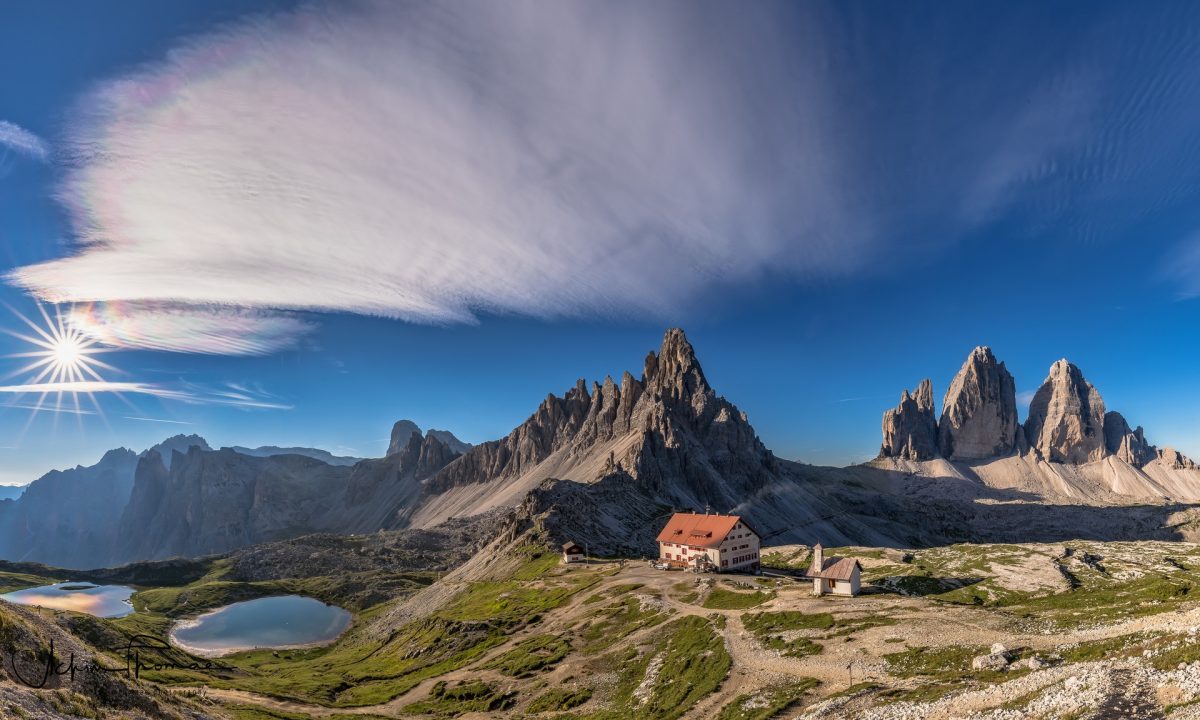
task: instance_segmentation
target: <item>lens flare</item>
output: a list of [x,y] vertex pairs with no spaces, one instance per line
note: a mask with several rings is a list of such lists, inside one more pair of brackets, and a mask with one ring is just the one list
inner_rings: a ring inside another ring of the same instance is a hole
[[[95,355],[112,349],[97,346],[95,340],[65,321],[61,308],[56,307],[53,319],[39,302],[37,307],[44,325],[32,321],[17,311],[12,312],[35,333],[32,335],[5,329],[7,333],[32,345],[35,349],[9,355],[9,357],[30,358],[31,362],[8,375],[5,379],[26,373],[34,373],[24,383],[31,386],[42,386],[55,389],[42,391],[38,400],[32,407],[31,420],[44,406],[47,397],[52,393],[56,395],[55,410],[62,411],[63,394],[70,394],[74,402],[74,413],[82,415],[78,393],[62,388],[86,387],[89,382],[106,382],[96,369],[105,369],[117,372],[116,368],[97,359]],[[85,391],[98,411],[102,415],[99,404],[91,392]]]

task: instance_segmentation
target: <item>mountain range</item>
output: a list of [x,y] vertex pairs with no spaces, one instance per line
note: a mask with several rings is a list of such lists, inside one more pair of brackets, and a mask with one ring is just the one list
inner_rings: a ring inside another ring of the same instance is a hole
[[1200,470],[1182,454],[1151,445],[1117,413],[1107,411],[1099,394],[1070,362],[1058,361],[1034,397],[1026,421],[1019,424],[1013,378],[987,347],[975,348],[952,381],[937,417],[929,379],[884,414],[882,452],[871,462],[844,468],[819,467],[778,458],[761,443],[745,414],[711,387],[684,332],[673,328],[646,358],[639,378],[628,372],[589,385],[582,379],[561,396],[548,395],[528,419],[502,438],[472,446],[441,430],[423,431],[409,420],[395,423],[386,457],[360,460],[302,448],[212,448],[198,436],[178,436],[139,454],[123,449],[111,451],[95,466],[46,474],[16,500],[0,501],[0,557],[79,568],[171,557],[213,554],[314,533],[363,533],[400,529],[422,530],[484,518],[509,540],[529,531],[588,543],[596,552],[647,552],[665,515],[682,508],[738,512],[752,519],[767,541],[912,546],[964,541],[1045,541],[1072,537],[1106,539],[1194,537],[1199,515],[1188,503],[1200,499]]

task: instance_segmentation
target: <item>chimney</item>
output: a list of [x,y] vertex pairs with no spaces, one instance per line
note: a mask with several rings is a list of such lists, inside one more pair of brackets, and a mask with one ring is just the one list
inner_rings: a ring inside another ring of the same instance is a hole
[[819,542],[813,546],[813,560],[812,565],[818,572],[823,570],[823,562],[824,560],[823,547]]

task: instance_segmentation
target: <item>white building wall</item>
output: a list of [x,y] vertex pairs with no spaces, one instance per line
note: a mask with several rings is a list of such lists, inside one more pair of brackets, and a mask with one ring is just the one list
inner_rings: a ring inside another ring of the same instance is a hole
[[758,563],[760,552],[760,540],[756,534],[746,526],[739,522],[730,533],[717,547],[707,548],[685,546],[678,543],[659,542],[659,560],[664,561],[693,563],[693,558],[699,555],[706,555],[715,568],[722,571],[746,569]]

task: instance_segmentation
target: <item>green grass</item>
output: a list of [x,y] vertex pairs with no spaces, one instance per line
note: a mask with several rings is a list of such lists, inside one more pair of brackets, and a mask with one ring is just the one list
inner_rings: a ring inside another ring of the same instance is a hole
[[703,602],[702,607],[709,609],[734,610],[755,607],[774,598],[774,593],[761,591],[747,592],[732,591],[718,586],[713,588]]
[[612,586],[590,596],[583,601],[586,604],[594,604],[632,591],[643,587],[643,583],[629,583]]
[[820,682],[811,678],[803,678],[795,682],[767,687],[753,693],[740,695],[723,707],[715,720],[768,720],[802,698],[804,694],[817,686]]
[[[1026,674],[1028,670],[1015,668],[998,671],[975,671],[971,666],[974,657],[988,653],[989,649],[981,646],[965,646],[958,645],[941,647],[916,647],[903,651],[884,655],[890,675],[920,680],[914,687],[886,690],[880,693],[881,698],[888,702],[929,702],[955,691],[969,688],[989,685]],[[1023,655],[1022,651],[1010,651],[1018,660]]]
[[941,647],[930,647],[922,646],[882,656],[888,663],[889,671],[892,675],[903,678],[922,676],[938,677],[945,675],[962,675],[971,673],[971,664],[974,657],[989,653],[988,647],[976,646],[953,645]]
[[751,613],[742,616],[742,621],[746,628],[755,634],[764,633],[775,633],[800,629],[808,629],[827,630],[834,627],[835,622],[832,614],[826,613],[807,614],[796,611]]
[[52,584],[60,581],[51,577],[19,572],[0,572],[0,593],[6,593],[18,590],[45,585]]
[[[503,644],[512,633],[537,621],[538,616],[562,605],[576,594],[592,586],[604,576],[602,571],[584,570],[560,572],[557,554],[525,547],[523,561],[509,580],[470,583],[436,614],[397,626],[388,638],[368,635],[366,630],[372,619],[387,611],[389,605],[377,605],[357,613],[354,626],[338,641],[328,647],[285,651],[253,651],[223,658],[233,671],[204,679],[167,672],[149,679],[177,683],[204,683],[216,687],[244,689],[279,697],[335,707],[346,707],[385,703],[423,682],[480,661],[489,650]],[[531,671],[538,663],[557,662],[557,649],[527,647],[505,656],[505,669],[518,673]],[[227,581],[209,578],[191,591],[227,595]],[[165,596],[152,595],[148,601],[166,604]]]
[[477,680],[450,685],[445,682],[439,682],[434,685],[428,699],[404,706],[403,713],[451,718],[470,712],[481,713],[492,713],[509,709],[516,703],[516,693],[501,693],[485,683]]
[[570,689],[564,689],[560,688],[547,691],[533,700],[526,709],[528,713],[560,712],[570,710],[587,702],[592,696],[592,690],[588,688]]
[[586,622],[575,629],[582,643],[581,649],[584,654],[591,655],[604,651],[620,640],[640,629],[657,625],[668,619],[670,611],[662,611],[651,608],[644,609],[636,597],[624,597],[621,601],[594,612]]
[[538,672],[552,667],[564,658],[570,650],[568,643],[558,636],[546,634],[533,636],[520,642],[510,650],[498,656],[481,667],[495,669],[503,674],[517,678],[528,678]]
[[[683,715],[698,701],[717,690],[728,674],[731,664],[723,639],[705,618],[689,616],[672,621],[662,628],[651,645],[642,654],[631,648],[616,656],[618,677],[610,709],[587,716],[596,720],[611,720],[634,717],[644,720],[673,720]],[[647,672],[653,662],[659,669],[648,679]],[[641,686],[645,691],[644,699],[639,699],[634,693]]]

